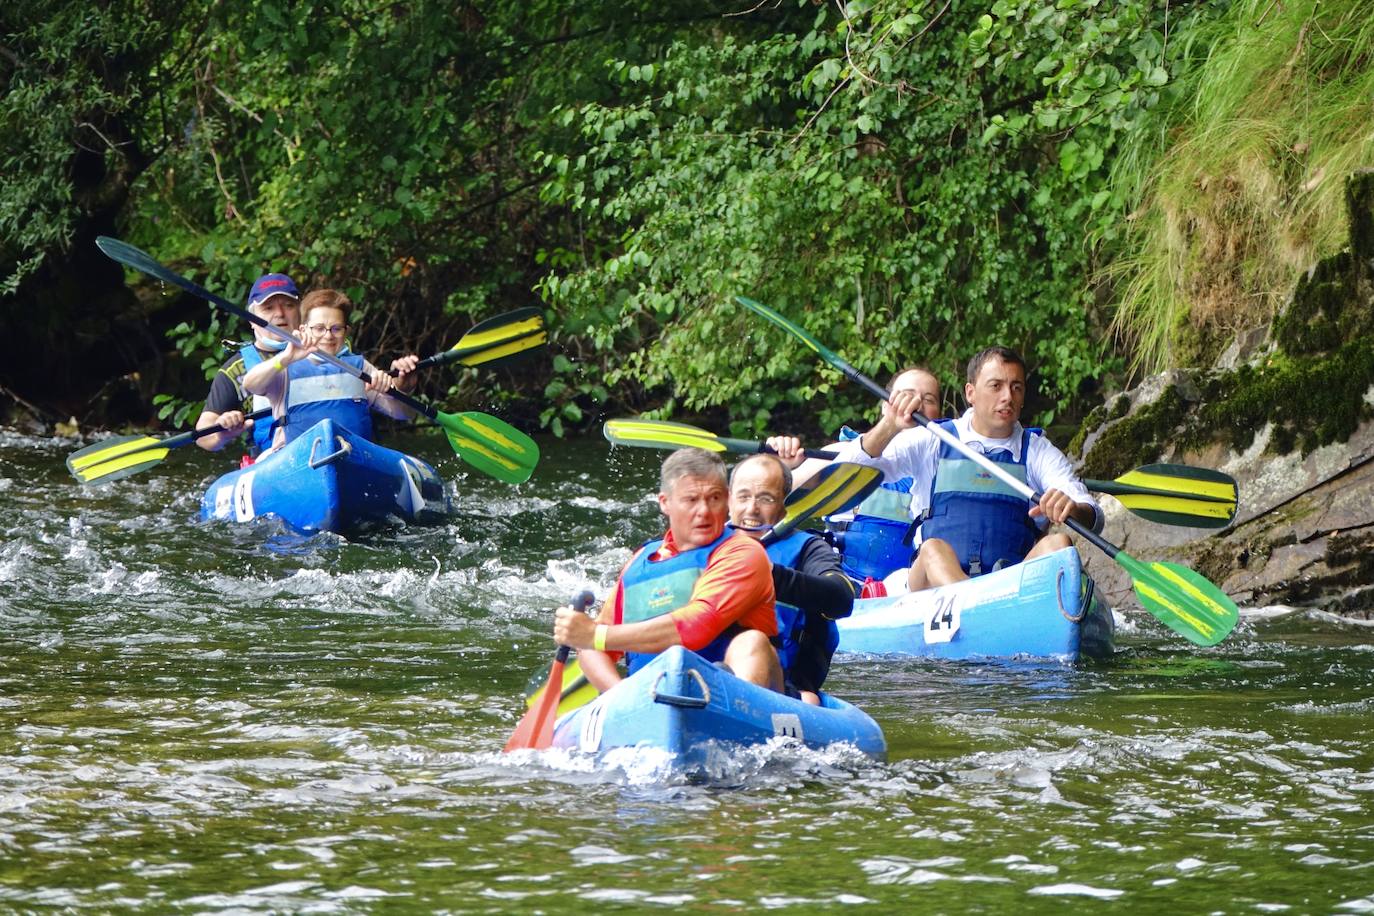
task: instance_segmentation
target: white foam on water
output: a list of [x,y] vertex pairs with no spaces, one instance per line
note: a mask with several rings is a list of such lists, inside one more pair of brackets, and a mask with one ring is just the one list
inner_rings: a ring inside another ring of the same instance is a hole
[[1026,892],[1031,895],[1042,896],[1082,896],[1100,899],[1112,899],[1122,896],[1125,892],[1117,889],[1101,888],[1088,885],[1072,883],[1039,886],[1030,889]]

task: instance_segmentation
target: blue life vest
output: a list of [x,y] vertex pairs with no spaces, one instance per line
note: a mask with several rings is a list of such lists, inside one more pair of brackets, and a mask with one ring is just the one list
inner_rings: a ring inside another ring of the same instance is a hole
[[[859,504],[850,515],[831,517],[829,527],[838,533],[835,541],[841,555],[842,568],[847,575],[861,582],[868,578],[881,580],[894,571],[911,565],[913,552],[912,541],[913,523],[910,505],[914,478],[905,477],[896,481],[883,483]],[[847,441],[857,438],[859,434],[845,426],[840,432],[839,441]]]
[[[966,573],[977,576],[1021,561],[1035,544],[1040,532],[1029,515],[1030,501],[941,440],[935,478],[930,496],[930,508],[922,518],[923,539],[940,538],[950,545]],[[999,464],[1014,477],[1022,481],[1027,479],[1026,462],[1033,430],[1024,429],[1019,460],[1013,458],[1010,450],[998,448],[985,453],[985,457]],[[942,427],[957,437],[959,432],[952,421],[939,421]]]
[[[795,606],[776,599],[776,612],[779,633],[773,640],[784,674],[790,669],[795,660],[801,636],[806,623],[804,611]],[[789,536],[766,546],[770,560],[776,566],[795,568],[803,550],[812,535],[803,531],[793,531]],[[834,621],[828,621],[828,641],[832,652],[838,645],[838,629]]]
[[[370,410],[363,381],[330,362],[307,357],[288,366],[285,418],[282,423],[285,429],[285,441],[289,443],[303,434],[322,419],[331,419],[364,439],[373,440],[373,430]],[[363,357],[343,350],[336,357],[361,371],[364,367]]]
[[[622,623],[640,622],[666,614],[689,603],[694,585],[707,565],[713,551],[736,532],[727,527],[718,538],[709,544],[681,552],[666,559],[649,561],[663,543],[662,539],[647,542],[622,575]],[[739,628],[732,625],[705,647],[696,651],[710,662],[723,661],[726,649]],[[630,675],[656,657],[655,653],[626,652],[625,657]]]
[[[252,432],[252,447],[249,452],[255,456],[268,450],[272,447],[274,435],[278,425],[275,419],[259,419],[254,421]],[[260,351],[254,343],[249,343],[240,348],[239,354],[243,362],[245,374],[264,360]],[[270,401],[262,395],[252,395],[251,408],[255,411],[270,407]]]

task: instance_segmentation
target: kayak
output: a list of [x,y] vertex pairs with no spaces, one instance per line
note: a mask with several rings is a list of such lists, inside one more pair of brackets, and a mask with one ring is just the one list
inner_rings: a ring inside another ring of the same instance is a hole
[[1098,596],[1091,578],[1083,574],[1078,553],[1072,547],[956,584],[895,596],[857,600],[851,616],[837,621],[839,636],[838,653],[886,654],[957,659],[996,657],[1043,657],[1062,661],[1111,657],[1115,622],[1111,610]]
[[272,452],[250,466],[223,475],[208,488],[202,500],[201,518],[242,522],[273,515],[301,533],[344,532],[361,522],[395,517],[407,521],[423,521],[447,513],[449,506],[443,481],[428,463],[361,438],[326,418],[287,445]]
[[623,747],[646,747],[672,753],[674,765],[684,769],[704,768],[713,751],[723,746],[758,745],[776,738],[792,739],[814,749],[844,743],[877,760],[886,757],[886,743],[881,729],[871,717],[849,703],[822,693],[822,706],[812,706],[793,698],[744,681],[680,645],[662,652],[644,667],[586,705],[562,716],[556,721],[552,746],[596,754]]

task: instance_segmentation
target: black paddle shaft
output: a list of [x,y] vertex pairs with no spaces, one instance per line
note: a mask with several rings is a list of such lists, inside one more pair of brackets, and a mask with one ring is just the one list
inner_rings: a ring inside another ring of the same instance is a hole
[[[196,430],[189,434],[189,440],[193,441],[225,430],[217,425],[212,425],[202,429]],[[244,416],[244,420],[257,420],[266,418],[272,415],[272,410],[269,406],[252,412]]]
[[[169,282],[206,301],[263,328],[278,337],[303,348],[303,344],[293,335],[283,331],[259,317],[167,268],[138,248],[116,239],[103,236],[96,239],[97,246],[110,258],[156,278]],[[404,393],[391,391],[391,396],[439,423],[438,412],[432,407]],[[315,354],[367,383],[372,381],[368,373],[358,370],[332,355],[320,352]]]

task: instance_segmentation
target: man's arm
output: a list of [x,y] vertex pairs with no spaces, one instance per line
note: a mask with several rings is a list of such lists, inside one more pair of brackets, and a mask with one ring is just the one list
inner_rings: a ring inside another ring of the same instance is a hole
[[605,605],[597,620],[561,609],[556,613],[555,636],[560,643],[581,650],[593,650],[597,624],[607,625],[604,646],[608,652],[632,651],[654,654],[679,644],[694,650],[703,648],[733,624],[760,630],[771,636],[776,633],[771,565],[763,548],[753,539],[741,535],[730,539],[717,548],[706,568],[695,584],[691,599],[680,608],[648,620],[626,624],[615,624],[613,611],[609,614]]
[[224,431],[195,440],[197,446],[211,452],[218,451],[251,427],[244,419],[243,408],[243,393],[226,370],[222,368],[215,375],[202,412],[195,423],[195,429],[200,430],[219,425]]
[[1099,506],[1073,471],[1071,463],[1063,453],[1043,436],[1032,437],[1027,458],[1027,475],[1031,486],[1044,494],[1041,503],[1030,511],[1033,516],[1043,516],[1053,523],[1061,525],[1069,516],[1091,530],[1100,533],[1104,523],[1104,517]]
[[694,586],[691,601],[668,615],[675,624],[680,643],[689,649],[696,650],[704,647],[732,625],[759,630],[770,636],[777,632],[771,563],[765,550],[758,541],[738,533],[719,546]]
[[819,615],[833,620],[851,615],[856,592],[853,583],[843,572],[836,554],[822,538],[811,538],[803,549],[796,569],[774,565],[772,571],[777,600],[796,606],[808,616]]

